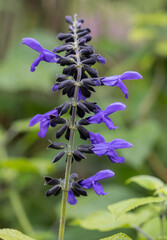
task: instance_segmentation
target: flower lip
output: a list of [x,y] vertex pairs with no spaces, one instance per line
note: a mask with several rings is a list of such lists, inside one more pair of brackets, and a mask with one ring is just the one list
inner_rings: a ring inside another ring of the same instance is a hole
[[116,139],[110,142],[103,142],[95,144],[92,145],[92,151],[98,156],[100,156],[107,155],[111,162],[116,163],[121,163],[125,161],[126,160],[122,157],[119,157],[119,156],[115,150],[115,149],[128,148],[132,147],[133,145],[130,143],[122,139]]
[[79,185],[83,188],[93,188],[96,194],[101,195],[105,195],[109,193],[105,193],[102,186],[98,181],[106,179],[114,176],[115,174],[114,172],[108,169],[104,170],[102,170],[97,173],[93,176],[83,180],[79,181]]
[[125,98],[128,98],[128,91],[125,85],[122,81],[125,80],[129,80],[142,79],[142,75],[137,72],[133,71],[127,71],[125,72],[121,75],[116,75],[108,77],[105,77],[101,78],[101,82],[105,85],[110,86],[116,86],[120,88],[125,95]]
[[98,124],[104,122],[109,129],[111,130],[112,129],[114,130],[119,127],[115,126],[114,125],[114,124],[110,118],[107,116],[117,111],[124,110],[126,107],[127,106],[119,102],[117,102],[112,104],[111,104],[104,110],[103,111],[99,109],[96,114],[92,116],[87,118],[87,121],[91,124]]
[[40,54],[35,60],[32,64],[30,69],[33,73],[36,69],[36,68],[41,61],[44,61],[52,63],[57,63],[58,61],[61,57],[52,52],[48,50],[43,48],[38,41],[32,38],[23,38],[22,40],[22,44],[24,44],[36,51],[40,53]]
[[55,110],[52,110],[44,114],[38,114],[33,117],[30,121],[29,123],[29,127],[31,127],[38,123],[39,121],[40,123],[40,133],[39,131],[38,136],[42,138],[46,136],[47,131],[49,127],[49,125],[53,127],[57,126],[56,125],[56,123],[55,125],[50,117],[50,116],[54,115],[55,117],[59,115],[58,114],[57,109],[53,109]]

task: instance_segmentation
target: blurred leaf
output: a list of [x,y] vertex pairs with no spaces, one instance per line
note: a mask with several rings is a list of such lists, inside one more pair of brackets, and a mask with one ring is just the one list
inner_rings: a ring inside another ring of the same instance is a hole
[[[103,196],[97,196],[94,192],[93,190],[89,190],[88,193],[88,197],[82,197],[78,198],[78,203],[75,205],[67,205],[67,218],[78,218],[78,213],[80,213],[80,216],[85,217],[90,214],[95,212],[100,209],[102,210],[106,209],[107,206],[112,203],[117,202],[123,199],[127,198],[131,198],[136,196],[136,194],[139,198],[141,195],[127,187],[116,184],[106,184],[104,187],[105,192],[107,192],[110,194]],[[60,206],[56,208],[57,212],[58,215],[59,213]]]
[[101,239],[99,240],[133,240],[125,234],[123,233],[119,233],[114,235],[113,236]]
[[126,182],[128,184],[133,182],[136,183],[144,188],[148,189],[149,190],[155,190],[163,186],[164,185],[163,181],[160,180],[160,179],[153,176],[143,175],[138,175],[140,176],[135,176],[128,179]]
[[146,13],[142,14],[137,14],[136,17],[136,24],[139,26],[143,25],[156,26],[160,26],[167,27],[167,13],[165,12],[155,12],[157,13],[144,14]]
[[141,28],[136,28],[131,31],[129,35],[129,39],[133,42],[137,43],[141,41],[147,41],[154,40],[156,36],[156,34],[157,34],[155,29],[142,28],[140,27]]
[[7,229],[7,228],[5,229],[1,229],[0,232],[0,238],[2,238],[4,240],[35,240],[23,234],[17,230],[11,229]]
[[[126,163],[137,170],[141,168],[147,159],[150,154],[151,154],[153,150],[155,145],[157,144],[162,132],[162,130],[161,126],[157,121],[149,120],[148,121],[142,122],[131,128],[130,129],[120,128],[119,131],[114,131],[112,134],[113,135],[113,139],[116,138],[122,138],[129,142],[131,142],[134,146],[129,149],[117,150],[120,156],[122,152],[122,156],[126,158]],[[111,139],[111,132],[107,130],[106,135]]]
[[[53,84],[55,79],[55,74],[59,72],[60,66],[54,63],[50,63],[42,61],[37,68],[35,72],[30,72],[30,67],[33,62],[39,55],[39,53],[25,45],[20,45],[22,40],[20,35],[17,40],[11,48],[9,52],[10,53],[0,65],[1,85],[1,89],[8,92],[16,92],[24,90],[33,90],[41,92],[48,92]],[[36,29],[34,29],[33,32],[25,33],[23,37],[28,36],[37,39],[45,49],[52,50],[58,43],[54,34],[48,31]]]
[[4,129],[0,126],[0,154],[1,158],[2,158],[7,156],[7,152],[4,144],[5,139],[6,141],[7,135]]
[[154,194],[156,195],[157,194],[161,196],[162,195],[163,195],[167,196],[167,185],[164,185],[164,186],[157,189]]
[[19,172],[23,173],[25,172],[39,174],[46,174],[46,170],[47,172],[51,167],[49,163],[44,159],[38,159],[20,158],[7,158],[9,159],[4,159],[0,161],[0,168],[6,168],[16,170]]
[[[130,151],[125,150],[124,153],[126,159],[127,156],[127,163],[136,168],[141,168],[141,167],[146,160],[149,155],[152,151],[161,134],[161,127],[158,122],[154,121],[147,121],[138,125],[130,130],[130,134],[128,134],[128,140],[133,143],[133,147],[130,150]],[[126,139],[127,134],[127,132],[125,135]]]
[[149,204],[152,203],[157,203],[165,201],[167,199],[164,197],[147,197],[143,198],[135,198],[119,202],[108,206],[108,208],[112,213],[114,218],[116,219],[120,217],[122,215],[134,209],[143,205]]
[[124,215],[119,218],[119,221],[114,220],[113,215],[110,213],[106,211],[98,211],[82,219],[77,219],[72,222],[72,224],[81,226],[82,227],[91,230],[96,230],[96,229],[100,231],[107,231],[116,229],[121,228],[129,228],[130,226],[130,222],[133,221],[133,215],[129,214]]
[[161,56],[166,57],[167,57],[167,41],[158,41],[160,42],[156,42],[155,49],[155,53],[156,53]]
[[[23,119],[15,121],[14,121],[11,126],[9,130],[17,133],[24,132],[28,130],[32,130],[32,128],[29,128],[29,125],[30,119]],[[37,126],[33,126],[36,128],[37,128]]]
[[144,223],[149,219],[155,215],[155,212],[150,208],[146,207],[142,209],[141,208],[140,211],[138,211],[131,213],[127,213],[119,217],[119,219],[115,219],[115,218],[112,213],[105,211],[107,210],[102,211],[98,211],[82,219],[77,219],[72,222],[72,224],[78,225],[82,227],[90,230],[109,231],[116,229],[123,228],[133,228],[136,226],[138,226]]
[[[153,239],[160,240],[166,240],[167,238],[162,238],[160,237],[161,233],[161,229],[160,218],[158,217],[154,217],[156,218],[153,218],[146,222],[142,227],[142,229],[150,235]],[[139,240],[145,240],[145,236],[144,238],[143,234],[139,234]],[[167,220],[165,223],[164,229],[167,229]]]

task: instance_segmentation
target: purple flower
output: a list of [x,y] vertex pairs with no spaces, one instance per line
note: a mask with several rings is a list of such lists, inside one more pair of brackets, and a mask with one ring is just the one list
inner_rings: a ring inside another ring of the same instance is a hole
[[128,91],[126,87],[122,81],[123,80],[140,79],[142,79],[142,77],[138,72],[132,71],[127,71],[125,72],[121,75],[116,75],[108,77],[101,78],[101,80],[104,85],[111,86],[115,86],[120,87],[120,88],[125,95],[125,98],[128,98]]
[[34,62],[32,63],[30,71],[31,70],[33,73],[36,69],[35,70],[36,66],[41,62],[39,61],[44,61],[54,63],[54,62],[57,63],[57,62],[61,57],[46,49],[42,48],[42,47],[38,41],[32,38],[23,38],[22,41],[22,43],[27,45],[29,47],[40,53],[40,55],[36,58]]
[[[83,180],[79,181],[78,184],[83,188],[88,189],[93,188],[96,194],[100,196],[101,195],[105,195],[109,193],[105,193],[102,186],[98,181],[109,178],[114,176],[114,172],[110,170],[106,169],[108,170],[102,170],[95,174],[95,175]],[[77,202],[77,200],[73,193],[71,189],[70,190],[68,193],[67,201],[72,205],[76,204]]]
[[97,156],[100,156],[107,155],[111,162],[116,163],[121,163],[125,161],[126,160],[122,157],[119,157],[115,149],[128,148],[133,146],[132,144],[122,139],[116,139],[110,142],[103,142],[95,144],[91,144],[93,145],[92,150]]
[[49,127],[49,125],[53,127],[57,126],[56,125],[55,123],[51,122],[50,115],[58,116],[58,114],[57,109],[53,109],[55,110],[52,110],[42,115],[40,114],[35,115],[31,120],[29,124],[30,128],[31,127],[38,123],[39,121],[40,123],[40,133],[39,131],[38,136],[42,138],[46,136],[47,131]]
[[[83,100],[85,100],[87,98],[83,96],[80,88],[79,87],[78,96],[78,101]],[[56,84],[52,86],[52,91],[56,92],[57,90],[58,92],[58,85],[56,82]]]
[[106,59],[103,57],[99,55],[97,55],[98,62],[104,64],[106,63]]
[[68,204],[69,202],[72,206],[73,205],[77,203],[77,200],[73,193],[71,189],[70,189],[68,193],[67,198]]
[[92,124],[95,123],[93,124],[97,124],[103,122],[107,125],[106,126],[111,130],[112,129],[116,130],[115,129],[119,127],[114,126],[114,124],[110,118],[107,116],[115,112],[120,110],[124,110],[126,107],[125,105],[119,102],[115,102],[117,103],[114,103],[110,105],[104,110],[103,111],[99,110],[98,111],[96,114],[88,118],[87,119],[88,122]]
[[78,96],[78,101],[83,100],[87,99],[85,98],[87,97],[84,97],[82,93],[80,88],[79,87]]
[[103,136],[98,133],[93,133],[89,131],[90,140],[92,144],[105,143],[105,140]]
[[88,178],[80,181],[79,183],[82,188],[88,189],[93,188],[96,194],[100,195],[104,195],[108,194],[103,191],[103,187],[102,186],[98,181],[109,178],[114,176],[114,172],[110,170],[106,169],[108,170],[102,170],[95,174],[95,175]]
[[52,86],[52,91],[57,91],[58,89],[58,84],[56,84]]

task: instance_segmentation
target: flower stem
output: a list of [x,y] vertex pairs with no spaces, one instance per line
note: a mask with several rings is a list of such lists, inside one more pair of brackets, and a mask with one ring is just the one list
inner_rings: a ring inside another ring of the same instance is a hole
[[[75,87],[74,97],[74,101],[72,111],[71,122],[70,127],[70,131],[69,146],[67,159],[66,164],[65,176],[64,187],[62,190],[63,190],[61,208],[60,220],[59,233],[59,240],[63,240],[64,236],[65,222],[66,208],[67,200],[67,196],[69,189],[69,178],[71,170],[72,157],[73,145],[74,145],[75,129],[76,116],[77,108],[78,97],[79,87],[77,84]],[[80,61],[79,52],[77,40],[77,32],[76,28],[77,24],[76,15],[74,15],[74,22],[73,26],[74,30],[74,45],[76,49],[75,50],[77,61],[77,77],[76,82],[80,82],[81,78],[82,68],[81,70]]]

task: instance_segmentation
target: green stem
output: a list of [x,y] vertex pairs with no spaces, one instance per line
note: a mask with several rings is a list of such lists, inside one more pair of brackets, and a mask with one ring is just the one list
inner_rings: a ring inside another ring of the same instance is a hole
[[146,239],[151,240],[155,240],[153,238],[142,229],[138,226],[136,226],[135,229],[142,234],[144,234],[142,235],[146,237]]
[[[69,147],[68,151],[68,155],[66,165],[65,175],[64,188],[61,190],[63,190],[61,208],[60,220],[59,233],[59,240],[63,240],[64,236],[65,222],[66,208],[67,200],[67,196],[69,189],[69,178],[71,170],[72,154],[74,142],[75,132],[76,113],[77,109],[78,95],[79,87],[77,84],[75,87],[74,97],[74,101],[72,111],[71,121],[70,130]],[[77,61],[77,77],[76,82],[79,83],[81,79],[81,75],[82,71],[80,61],[78,45],[77,40],[77,36],[76,23],[77,25],[76,14],[74,17],[74,25],[73,23],[74,31],[74,40],[75,50]]]
[[160,217],[160,224],[161,236],[163,240],[163,236],[165,238],[166,233],[165,226],[166,222],[166,218],[165,214],[162,214]]
[[11,191],[10,189],[9,196],[10,200],[13,207],[13,209],[17,218],[25,233],[30,236],[34,236],[35,234],[32,226],[30,222],[29,221],[23,206],[19,195],[18,192],[13,189]]

